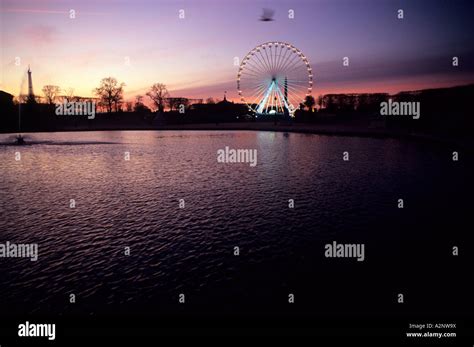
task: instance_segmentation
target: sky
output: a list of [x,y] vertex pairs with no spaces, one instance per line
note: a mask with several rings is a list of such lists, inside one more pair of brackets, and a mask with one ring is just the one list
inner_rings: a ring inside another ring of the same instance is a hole
[[[395,92],[474,83],[474,31],[471,24],[474,13],[474,1],[400,0],[266,0],[260,1],[238,0],[132,1],[116,0],[0,0],[0,60],[0,89],[15,95],[26,93],[25,72],[31,66],[35,94],[41,95],[43,85],[57,85],[64,89],[74,88],[76,95],[91,96],[103,77],[112,76],[125,83],[125,99],[133,99],[136,94],[144,95],[153,83],[165,83],[172,96],[222,99],[226,90],[228,99],[239,101],[236,82],[238,67],[234,65],[234,57],[241,59],[257,45],[270,41],[285,41],[297,47],[309,60],[314,76],[313,95],[343,92]],[[258,21],[264,7],[275,10],[273,21]],[[459,66],[452,67],[452,56],[459,56]],[[398,9],[403,9],[404,19],[397,19]],[[349,57],[349,66],[343,66],[343,57]],[[75,10],[75,18],[70,18],[70,10]],[[289,18],[290,9],[295,18]]]

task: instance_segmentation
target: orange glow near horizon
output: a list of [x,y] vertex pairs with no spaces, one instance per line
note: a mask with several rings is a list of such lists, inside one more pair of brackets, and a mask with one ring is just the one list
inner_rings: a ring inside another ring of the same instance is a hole
[[[393,23],[378,24],[380,11],[385,11],[383,5],[371,6],[370,13],[356,5],[353,9],[372,16],[373,22],[352,15],[341,19],[340,9],[329,4],[321,7],[328,14],[314,22],[312,11],[300,11],[300,16],[306,19],[293,22],[263,23],[248,16],[249,10],[261,11],[260,4],[221,2],[210,5],[184,0],[187,16],[182,21],[177,14],[178,6],[171,1],[145,2],[138,0],[134,3],[119,1],[108,3],[84,0],[77,4],[77,17],[70,19],[69,7],[55,1],[3,0],[0,12],[2,24],[0,62],[0,89],[16,96],[27,93],[26,70],[31,65],[35,95],[42,96],[43,85],[58,85],[63,91],[73,88],[77,96],[91,97],[102,78],[111,76],[125,83],[124,96],[126,101],[134,100],[136,95],[145,95],[152,84],[161,83],[167,85],[170,96],[222,100],[225,91],[229,100],[240,103],[236,83],[238,68],[234,64],[235,57],[241,59],[258,44],[274,40],[290,42],[300,49],[310,61],[314,72],[313,96],[332,93],[386,92],[392,94],[404,91],[444,87],[474,83],[474,72],[461,66],[454,69],[449,68],[450,47],[463,45],[456,41],[464,31],[459,28],[451,33],[439,32],[439,22],[431,23],[428,16],[418,30]],[[351,68],[342,68],[340,58],[346,54],[351,54]],[[372,38],[363,45],[355,44],[368,35]],[[331,27],[330,36],[322,29]],[[400,38],[392,35],[396,29]],[[347,31],[347,23],[351,24],[351,30]],[[274,4],[282,10],[282,4]],[[465,52],[466,62],[470,56]],[[308,8],[316,8],[308,3]]]
[[[384,93],[395,94],[402,91],[409,91],[425,89],[450,87],[472,83],[473,77],[467,76],[463,79],[454,80],[449,76],[440,75],[435,78],[431,76],[423,76],[414,78],[394,79],[386,81],[366,81],[334,83],[315,83],[313,90],[313,96],[329,94],[352,93]],[[194,86],[187,85],[182,79],[173,83],[172,75],[169,70],[167,78],[172,82],[167,84],[171,96],[192,98],[205,100],[210,97],[217,101],[223,99],[224,92],[227,92],[227,100],[239,103],[241,98],[237,95],[236,81],[229,78],[225,82],[204,84],[200,81],[194,81]],[[69,88],[73,88],[75,95],[86,97],[94,97],[93,91],[99,84],[102,77],[92,78],[79,72],[75,73],[70,71],[61,79],[55,76],[54,80],[49,79],[49,73],[37,72],[32,65],[32,75],[35,95],[42,96],[42,87],[49,84],[61,86],[63,93]],[[117,78],[120,82],[125,81],[124,95],[125,101],[133,101],[136,95],[145,96],[148,89],[154,82],[150,79],[146,86],[140,84],[139,77],[135,76],[130,84],[124,80]],[[27,84],[26,73],[27,67],[15,67],[17,74],[18,86],[15,88],[4,83],[0,84],[0,89],[16,96],[27,93]],[[117,69],[115,74],[111,70],[109,76],[121,75]],[[98,72],[96,76],[101,76]]]

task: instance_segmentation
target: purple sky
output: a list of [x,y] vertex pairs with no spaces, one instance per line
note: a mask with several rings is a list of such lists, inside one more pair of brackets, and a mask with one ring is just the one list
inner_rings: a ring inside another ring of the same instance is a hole
[[[470,83],[474,82],[472,18],[474,14],[474,6],[468,1],[392,1],[388,0],[304,1],[250,1],[246,0],[218,1],[124,1],[106,0],[42,1],[2,0],[1,11],[1,60],[0,89],[16,95],[25,90],[24,75],[28,65],[32,67],[35,92],[39,95],[43,84],[53,84],[65,88],[73,87],[78,95],[90,96],[102,77],[112,76],[126,83],[126,99],[145,92],[155,82],[165,83],[173,96],[222,98],[225,90],[229,98],[237,100],[236,79],[238,67],[234,66],[234,57],[243,58],[252,48],[266,41],[286,41],[300,49],[308,58],[314,72],[314,95],[332,92],[383,91],[390,92]],[[258,20],[264,7],[275,9],[274,21],[262,22]],[[452,56],[459,56],[460,67],[451,66]],[[343,67],[341,59],[347,55],[350,59],[350,67]],[[397,9],[403,9],[405,18],[401,20],[397,19]],[[69,9],[76,10],[76,19],[69,19]],[[185,10],[185,19],[179,19],[179,9]],[[289,9],[294,10],[295,19],[288,18]],[[21,57],[21,66],[15,66],[15,57]]]

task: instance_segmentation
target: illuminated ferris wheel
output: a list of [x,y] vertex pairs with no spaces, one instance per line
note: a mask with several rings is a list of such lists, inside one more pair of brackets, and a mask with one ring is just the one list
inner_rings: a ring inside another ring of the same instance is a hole
[[260,45],[251,50],[242,60],[239,69],[237,79],[237,86],[241,101],[246,103],[250,110],[258,114],[287,114],[292,117],[296,109],[303,103],[306,96],[311,94],[313,83],[313,74],[308,60],[302,52],[290,44],[282,42],[268,42]]

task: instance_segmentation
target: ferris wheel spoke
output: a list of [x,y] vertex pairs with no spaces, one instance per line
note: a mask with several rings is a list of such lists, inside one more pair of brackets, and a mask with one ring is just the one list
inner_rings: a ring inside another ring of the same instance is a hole
[[302,88],[306,88],[311,87],[311,83],[310,85],[309,81],[299,81],[297,82],[288,80],[288,84],[289,84],[296,87],[300,89]]
[[[262,58],[264,61],[268,71],[271,72],[271,67],[269,63],[268,55],[266,51],[267,50],[262,48],[261,53]],[[265,56],[264,54],[265,52]]]
[[[245,62],[248,66],[249,65],[253,68],[259,71],[261,71],[261,73],[265,73],[267,72],[265,67],[260,60],[259,58],[258,61],[254,60],[247,59]],[[259,57],[254,54],[254,56]]]
[[299,108],[299,103],[295,102],[295,100],[292,100],[290,97],[288,101],[289,106],[292,110],[293,112]]
[[265,85],[263,84],[258,84],[254,85],[255,86],[249,88],[250,93],[251,93],[262,88],[265,88]]
[[287,66],[285,70],[288,76],[293,77],[300,77],[298,76],[303,75],[306,77],[305,78],[309,76],[306,66],[304,66],[297,63],[299,62],[295,62],[294,64]]
[[249,80],[256,79],[260,81],[265,80],[266,76],[262,74],[258,74],[251,72],[248,71],[240,75],[240,78],[244,80]]
[[275,72],[276,70],[276,58],[277,47],[278,49],[277,45],[272,45],[271,47],[272,63],[272,72]]
[[295,56],[293,50],[289,48],[287,48],[287,53],[289,53],[285,59],[282,63],[280,68],[283,72],[288,61],[291,61]]
[[290,58],[292,54],[292,50],[285,46],[284,49],[285,52],[282,60],[280,64],[279,68],[281,71],[286,61]]
[[274,100],[275,100],[277,104],[278,102],[277,107],[277,111],[278,109],[278,105],[282,110],[283,112],[285,104],[285,103],[282,99],[282,94],[280,86],[277,85],[275,89],[274,96]]
[[[278,91],[276,94],[276,98],[278,98],[280,107],[282,109],[282,113],[283,112],[285,104],[283,100],[281,98],[281,91],[279,88]],[[278,110],[277,111],[278,113]]]
[[288,85],[288,90],[292,92],[292,95],[303,94],[305,93],[302,93],[300,88],[295,88],[294,86],[290,85]]
[[278,58],[278,53],[279,45],[277,45],[279,44],[275,45],[274,50],[274,54],[273,58],[274,62],[274,72],[275,72],[279,71],[277,70]]
[[301,101],[299,96],[290,91],[289,91],[287,99],[288,104],[293,105],[294,110],[295,109],[298,108]]
[[247,88],[249,89],[249,93],[250,95],[256,91],[257,91],[266,87],[266,84],[264,83],[257,83],[255,84],[251,87]]
[[298,105],[304,101],[304,95],[301,95],[293,93],[289,93],[289,95],[288,99],[294,104],[298,104]]
[[252,72],[257,75],[265,74],[265,73],[260,71],[254,67],[254,66],[247,63],[244,66],[244,70],[243,68],[242,72]]
[[306,88],[311,87],[311,85],[309,81],[307,80],[308,81],[297,82],[288,80],[288,84],[295,87],[296,88],[301,89],[299,90]]
[[265,68],[262,64],[257,64],[256,62],[252,61],[247,61],[247,66],[250,66],[253,70],[257,71],[262,74],[266,74],[267,72]]
[[266,74],[253,69],[254,68],[246,65],[246,69],[242,71],[245,72],[249,73],[250,72],[254,74],[255,75],[260,76]]
[[305,87],[309,87],[309,83],[307,80],[306,83],[299,83],[301,82],[295,83],[296,82],[287,81],[288,85],[294,88],[298,88],[300,90]]
[[[290,108],[288,98],[285,98],[280,92],[280,97],[282,100],[282,104],[283,102],[282,107],[283,109],[282,110],[284,114],[284,109],[285,107],[289,112]],[[283,107],[284,105],[284,108]]]
[[254,92],[259,91],[266,88],[266,84],[262,84],[258,85],[250,89],[251,94],[252,93],[256,93]]
[[240,76],[241,80],[247,81],[247,80],[251,81],[252,80],[262,81],[266,79],[265,75],[261,74],[258,74],[253,72],[247,71],[247,73]]
[[[255,54],[254,55],[258,60],[264,71],[268,71],[268,69],[263,61],[259,56],[260,55]],[[259,51],[258,53],[260,53]]]
[[261,60],[267,71],[270,71],[270,68],[267,62],[267,60],[264,55],[262,51],[263,49],[263,48],[258,51],[258,52],[260,56]]
[[283,69],[288,69],[293,68],[295,65],[304,67],[305,65],[306,64],[301,61],[301,57],[296,54],[294,54],[293,57],[291,57],[283,67]]
[[256,94],[249,99],[252,103],[253,104],[259,104],[260,100],[264,99],[263,98],[264,93],[264,89],[261,93],[257,94]]
[[280,50],[279,55],[277,68],[279,72],[281,68],[281,65],[286,56],[288,52],[288,50],[285,45],[281,45],[283,46],[280,46]]
[[285,91],[283,87],[283,92],[281,88],[278,88],[278,93],[279,97],[285,99]]
[[244,74],[249,75],[253,75],[260,76],[263,74],[259,73],[258,73],[247,67],[247,68],[241,71],[240,74],[242,75]]
[[260,75],[252,75],[246,74],[248,75],[241,75],[240,78],[240,82],[245,85],[259,83],[263,82],[265,79]]
[[289,77],[287,78],[288,82],[292,82],[299,83],[299,82],[308,84],[311,80],[309,78],[305,79],[294,79]]
[[296,55],[294,55],[294,56],[287,60],[287,61],[283,67],[282,66],[282,70],[284,70],[284,71],[290,67],[293,66],[294,63],[298,62],[299,57]]
[[274,57],[274,70],[277,71],[278,59],[278,55],[279,45],[275,45],[275,47],[274,52],[275,50]]
[[[281,71],[282,64],[286,57],[289,50],[288,49],[284,49],[284,54],[283,56],[281,50],[280,53],[278,61],[277,70],[280,71]],[[286,47],[287,46],[283,47],[286,48]]]
[[278,71],[278,67],[280,62],[281,50],[281,45],[277,45],[276,49],[275,50],[275,70]]
[[264,99],[267,97],[267,93],[268,89],[265,89],[262,94],[257,96],[257,98],[255,98],[254,104],[258,105],[256,109],[258,113],[260,111],[264,108],[267,101],[267,100]]
[[269,55],[270,69],[271,67],[270,72],[273,73],[273,58],[272,45],[269,45],[268,48],[268,52],[267,52]]
[[268,108],[270,104],[271,100],[271,96],[270,98],[270,102],[267,98],[265,113],[268,113]]
[[250,88],[250,90],[249,94],[251,95],[255,93],[261,91],[259,90],[265,89],[265,85],[260,85],[256,86],[252,88]]
[[291,74],[289,73],[298,75],[298,71],[301,74],[305,75],[307,77],[309,74],[308,67],[307,69],[306,65],[299,64],[299,62],[294,63],[296,64],[289,65],[286,69],[287,73],[289,74]]
[[244,89],[248,89],[248,94],[252,94],[253,93],[257,90],[268,87],[267,86],[267,84],[254,84],[247,87]]
[[240,79],[243,80],[247,80],[256,79],[261,81],[263,79],[261,74],[257,74],[248,71],[243,74],[240,75]]
[[273,71],[276,71],[277,54],[278,49],[278,45],[273,45],[272,48],[272,53],[273,67]]
[[286,61],[290,58],[292,54],[292,50],[287,48],[285,45],[283,48],[283,52],[279,62],[278,69],[279,71],[283,71],[283,66],[284,66]]
[[306,87],[310,87],[310,85],[308,81],[296,82],[292,81],[288,81],[289,84],[295,86],[300,87],[298,88]]
[[257,102],[258,104],[258,100],[262,98],[264,94],[267,89],[266,85],[257,91],[253,93],[249,99],[250,100],[254,103]]
[[286,61],[291,58],[293,52],[291,48],[285,47],[286,48],[285,53],[284,60],[283,58],[282,62],[280,66],[280,69],[282,69],[285,64]]
[[250,100],[250,105],[253,105],[255,107],[254,110],[257,108],[260,102],[260,100],[262,100],[264,94],[262,93],[263,94],[255,95],[257,96],[250,98],[252,99],[248,99]]
[[301,96],[295,95],[296,94],[291,94],[290,99],[295,106],[295,107],[299,107],[299,106],[304,100],[305,99]]
[[269,64],[268,63],[269,67],[269,71],[272,72],[272,66],[271,68],[270,58],[269,58],[267,50],[265,48],[265,54],[267,58],[267,60]]

